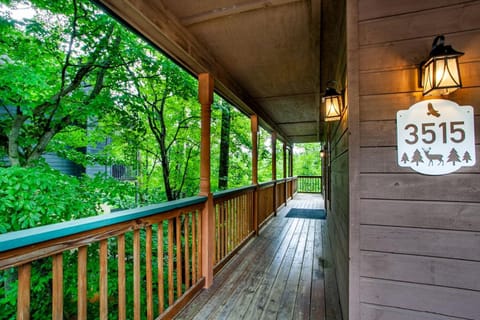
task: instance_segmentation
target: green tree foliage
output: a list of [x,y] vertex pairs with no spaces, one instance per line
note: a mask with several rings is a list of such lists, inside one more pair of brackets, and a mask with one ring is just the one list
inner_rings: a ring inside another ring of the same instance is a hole
[[249,185],[251,184],[251,127],[250,118],[240,112],[218,95],[214,95],[214,102],[212,106],[211,133],[211,170],[212,174],[211,181],[212,188],[215,192],[224,188],[219,188],[220,170],[220,155],[222,147],[221,141],[222,123],[223,125],[222,117],[225,110],[229,110],[230,120],[230,124],[228,138],[228,147],[229,151],[228,156],[228,175],[226,181],[228,181],[226,188],[234,188]]
[[122,33],[126,32],[105,15],[84,1],[68,1],[54,2],[37,0],[35,4],[37,13],[32,19],[17,21],[5,13],[0,19],[0,34],[5,35],[0,43],[0,50],[5,58],[0,68],[0,103],[8,117],[2,117],[2,145],[8,155],[11,165],[32,166],[45,151],[52,138],[59,132],[71,125],[83,126],[88,118],[111,106],[109,92],[106,88],[108,83],[107,74],[108,70],[118,67],[118,53],[122,48]]
[[284,178],[283,161],[284,157],[283,150],[283,143],[279,140],[277,138],[276,143],[276,178],[278,179],[282,179]]
[[[124,90],[128,93],[124,95],[123,102],[136,112],[141,113],[148,123],[148,127],[156,142],[158,152],[152,151],[160,161],[167,200],[180,199],[184,193],[185,182],[194,179],[191,173],[196,172],[188,165],[193,158],[198,158],[199,152],[199,107],[195,102],[196,96],[196,81],[189,75],[165,57],[148,48],[144,47],[137,56],[138,61],[133,65],[127,67],[129,78]],[[130,92],[133,86],[134,92]]]
[[320,152],[321,146],[317,143],[304,143],[302,144],[296,144],[293,149],[294,155],[293,172],[294,176],[318,176],[322,175],[322,165],[320,156]]
[[134,200],[130,195],[134,186],[128,183],[119,183],[112,178],[107,178],[100,176],[90,177],[84,176],[80,179],[63,174],[45,165],[42,165],[30,168],[15,167],[5,168],[0,168],[0,222],[0,233],[4,233],[23,229],[96,215],[101,211],[101,205],[109,204],[118,207],[127,208],[134,206]]
[[272,149],[271,142],[272,142],[270,133],[263,129],[264,128],[259,128],[258,145],[258,182],[267,182],[272,180]]

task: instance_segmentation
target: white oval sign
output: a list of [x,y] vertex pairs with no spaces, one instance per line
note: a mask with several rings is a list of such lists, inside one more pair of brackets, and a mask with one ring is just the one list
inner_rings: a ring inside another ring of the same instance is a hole
[[465,166],[472,166],[476,164],[474,118],[474,112],[472,106],[460,106],[452,101],[440,99],[433,99],[419,102],[413,105],[407,110],[397,111],[397,143],[398,151],[397,155],[398,165],[402,167],[409,167],[420,173],[430,175],[442,175],[451,173]]

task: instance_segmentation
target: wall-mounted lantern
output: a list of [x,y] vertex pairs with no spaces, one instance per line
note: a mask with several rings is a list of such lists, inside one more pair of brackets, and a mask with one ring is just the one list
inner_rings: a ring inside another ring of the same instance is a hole
[[[327,85],[326,91],[322,100],[325,104],[326,111],[325,114],[325,121],[335,121],[339,120],[341,115],[342,109],[342,95],[333,87]],[[332,81],[328,83],[332,83]]]
[[455,50],[449,45],[445,47],[444,42],[445,36],[441,35],[435,38],[432,45],[432,49],[427,60],[421,64],[420,71],[421,86],[423,87],[423,95],[447,95],[453,92],[462,86],[458,62],[458,57],[463,55],[464,53]]
[[320,158],[323,158],[321,159],[325,158],[325,149],[321,149],[320,152]]

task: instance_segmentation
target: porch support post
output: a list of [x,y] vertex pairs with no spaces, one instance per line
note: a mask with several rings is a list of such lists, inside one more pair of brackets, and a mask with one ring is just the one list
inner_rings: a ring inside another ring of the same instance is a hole
[[213,101],[214,80],[211,74],[207,73],[203,73],[198,76],[199,85],[198,90],[198,95],[201,106],[201,135],[200,158],[200,195],[209,197],[202,211],[202,274],[205,279],[205,288],[211,287],[213,280],[213,262],[215,242],[215,229],[213,199],[210,182],[210,131],[211,105]]
[[[289,164],[289,176],[292,177],[293,177],[293,145],[290,145],[289,160],[288,158]],[[297,183],[297,181],[293,181],[292,179],[292,199],[295,192],[295,187]]]
[[289,170],[290,172],[289,173],[290,177],[293,177],[293,145],[290,146],[289,163],[290,163]]
[[277,135],[275,131],[273,131],[271,135],[271,140],[272,160],[272,180],[274,181],[273,194],[273,202],[274,214],[276,217],[277,213],[277,185],[276,178],[277,180],[276,173],[276,145]]
[[258,236],[258,116],[255,114],[251,116],[251,127],[252,149],[252,184],[256,187],[254,192],[253,211],[253,229]]

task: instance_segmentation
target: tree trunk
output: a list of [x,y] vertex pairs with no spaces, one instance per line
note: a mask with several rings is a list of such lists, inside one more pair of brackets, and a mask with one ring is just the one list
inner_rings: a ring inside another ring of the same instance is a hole
[[231,117],[230,112],[230,108],[227,104],[222,110],[221,134],[220,147],[219,169],[218,176],[219,176],[218,185],[219,190],[226,190],[228,187],[228,180],[229,158],[229,146],[230,138],[229,140]]

